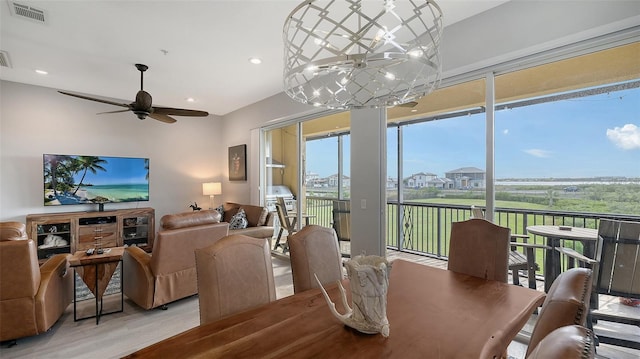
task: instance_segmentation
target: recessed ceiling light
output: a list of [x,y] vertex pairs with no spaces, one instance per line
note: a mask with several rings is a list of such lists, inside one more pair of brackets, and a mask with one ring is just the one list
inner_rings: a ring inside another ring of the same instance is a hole
[[417,109],[412,109],[411,112],[417,112]]
[[37,69],[36,68],[35,72],[41,75],[47,75],[48,73],[48,72],[43,70]]
[[262,62],[263,61],[259,58],[255,57],[251,57],[250,59],[249,57],[249,62],[253,64],[261,64]]
[[185,99],[187,100],[185,101],[190,102],[195,102],[195,99],[191,97]]

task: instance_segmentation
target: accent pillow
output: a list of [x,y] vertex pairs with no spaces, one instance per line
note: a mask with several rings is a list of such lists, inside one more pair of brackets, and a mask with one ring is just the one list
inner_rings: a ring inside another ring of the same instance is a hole
[[224,218],[224,209],[223,205],[221,205],[214,209],[221,215],[221,218]]
[[248,223],[244,209],[240,208],[236,214],[232,217],[229,223],[229,229],[242,229],[247,228],[248,224]]

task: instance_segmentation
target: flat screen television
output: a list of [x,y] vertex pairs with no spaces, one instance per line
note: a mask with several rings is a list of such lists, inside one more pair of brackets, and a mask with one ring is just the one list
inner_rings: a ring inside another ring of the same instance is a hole
[[44,206],[91,204],[98,204],[101,211],[105,203],[149,201],[149,158],[140,158],[47,154],[43,154]]

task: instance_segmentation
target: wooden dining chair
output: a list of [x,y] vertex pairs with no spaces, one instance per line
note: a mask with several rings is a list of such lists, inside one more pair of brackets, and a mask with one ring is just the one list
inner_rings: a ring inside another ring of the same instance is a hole
[[448,263],[448,269],[452,271],[486,279],[494,280],[506,283],[508,278],[508,255],[510,240],[510,228],[498,226],[484,219],[470,219],[465,221],[452,222]]
[[350,204],[350,200],[333,200],[332,222],[332,226],[338,238],[338,243],[341,255],[344,258],[351,258],[350,248],[351,234]]
[[[605,219],[600,219],[598,226],[598,238],[596,243],[595,258],[589,258],[571,248],[559,247],[555,249],[568,257],[568,267],[574,267],[577,262],[584,266],[592,269],[594,274],[593,287],[593,294],[591,298],[591,309],[587,325],[591,329],[598,320],[620,323],[640,327],[640,319],[631,317],[617,315],[600,311],[598,300],[600,294],[615,297],[640,299],[640,246],[640,222],[635,222]],[[632,348],[640,351],[640,342],[623,338],[617,338],[595,330],[597,342]]]
[[527,350],[527,357],[540,342],[550,333],[558,328],[569,325],[576,325],[585,326],[589,307],[589,299],[591,292],[592,270],[585,268],[574,268],[560,274],[554,281],[551,286],[544,301],[533,329]]
[[593,332],[585,327],[577,325],[562,326],[548,334],[533,350],[525,359],[590,359],[595,358],[595,346]]
[[[274,250],[282,246],[284,254],[288,252],[288,248],[287,237],[295,233],[296,231],[296,218],[294,217],[293,219],[289,218],[286,206],[280,203],[275,203],[279,224],[279,229],[274,246]],[[283,242],[282,237],[285,231],[287,232]],[[281,200],[281,196],[277,199]]]
[[275,285],[270,248],[267,240],[250,237],[243,235],[229,235],[219,240],[211,246],[195,250],[200,319],[202,325],[236,313],[274,301],[276,297]]
[[[536,262],[535,253],[535,249],[543,249],[547,246],[532,244],[528,243],[529,236],[524,234],[514,234],[512,233],[510,238],[512,243],[511,244],[509,254],[509,262],[508,269],[511,270],[512,276],[512,281],[514,285],[520,285],[520,279],[519,272],[522,270],[527,271],[528,287],[532,289],[536,289],[536,272],[540,269]],[[471,206],[471,218],[485,218],[485,214],[482,208]],[[524,253],[520,250],[517,248],[522,248]]]
[[342,261],[339,250],[337,237],[333,229],[316,225],[307,225],[288,239],[294,289],[294,293],[298,293],[310,289],[319,287],[315,277],[316,275],[323,285],[342,280]]

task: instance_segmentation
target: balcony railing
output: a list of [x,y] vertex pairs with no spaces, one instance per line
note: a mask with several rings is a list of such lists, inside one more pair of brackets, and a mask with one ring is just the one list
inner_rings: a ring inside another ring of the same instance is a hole
[[[444,259],[448,258],[451,222],[467,220],[472,216],[470,206],[433,204],[414,202],[407,202],[400,204],[393,202],[387,202],[387,226],[386,243],[388,248],[400,251],[418,254]],[[561,211],[501,208],[496,208],[494,223],[511,229],[512,234],[527,234],[526,227],[533,225],[558,225],[596,229],[600,218],[634,221],[640,221],[640,216],[594,213],[565,212]],[[332,227],[332,198],[322,197],[306,197],[306,213],[316,216],[311,219],[309,223]],[[536,250],[536,261],[540,267],[539,274],[543,272],[543,265],[547,252],[542,250]],[[582,242],[567,240],[564,244],[582,253]],[[531,234],[528,243],[545,244],[546,238]]]

